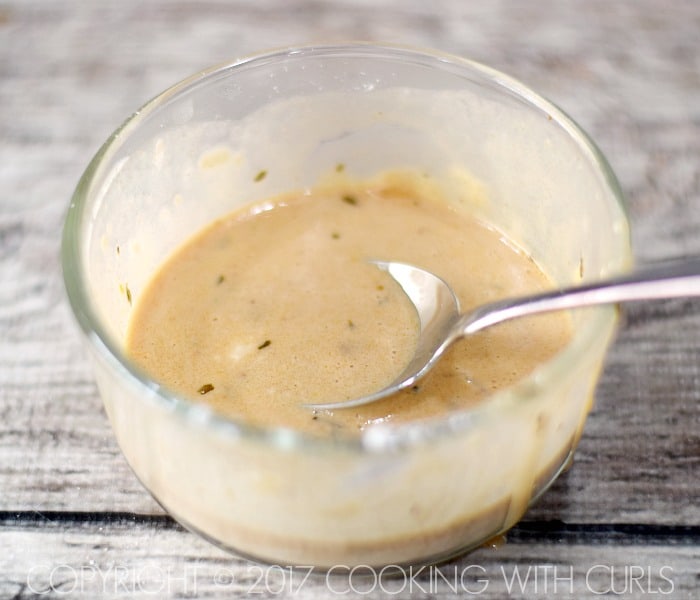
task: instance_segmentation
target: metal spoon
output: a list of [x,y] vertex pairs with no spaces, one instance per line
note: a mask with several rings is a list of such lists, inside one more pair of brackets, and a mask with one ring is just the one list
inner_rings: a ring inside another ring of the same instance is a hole
[[312,404],[306,406],[316,409],[335,409],[355,407],[376,401],[411,386],[431,370],[448,347],[458,339],[507,320],[539,313],[620,302],[693,296],[700,295],[700,258],[658,263],[639,268],[631,273],[587,285],[577,286],[529,296],[501,300],[483,305],[465,314],[461,314],[457,298],[448,284],[432,273],[412,265],[396,262],[371,261],[397,281],[415,306],[420,320],[420,331],[415,354],[403,371],[385,388],[366,396],[344,401]]

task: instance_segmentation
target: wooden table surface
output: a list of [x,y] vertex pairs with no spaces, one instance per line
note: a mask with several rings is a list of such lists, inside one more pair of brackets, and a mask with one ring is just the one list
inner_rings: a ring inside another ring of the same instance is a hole
[[559,596],[591,599],[605,593],[630,597],[700,598],[700,301],[684,300],[635,305],[626,309],[626,320],[609,357],[575,463],[498,547],[486,547],[438,568],[391,580],[344,576],[332,578],[252,563],[226,553],[182,529],[164,513],[132,475],[114,441],[65,299],[58,257],[62,223],[73,188],[92,154],[123,118],[165,87],[204,67],[265,48],[320,41],[375,40],[433,47],[485,62],[524,81],[567,111],[595,138],[617,172],[627,198],[638,260],[700,253],[700,4],[695,0],[590,2],[417,0],[250,0],[197,2],[157,0],[0,0],[0,598],[227,597],[289,597],[442,598],[476,595],[486,598]]

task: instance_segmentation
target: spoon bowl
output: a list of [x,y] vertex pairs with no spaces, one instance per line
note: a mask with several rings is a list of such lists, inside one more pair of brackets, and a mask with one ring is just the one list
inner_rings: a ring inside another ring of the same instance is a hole
[[483,305],[465,314],[461,313],[458,300],[447,282],[427,270],[406,263],[386,261],[370,261],[397,281],[417,310],[420,326],[418,340],[413,357],[401,372],[389,385],[369,395],[337,402],[308,404],[312,409],[338,409],[356,407],[374,402],[413,385],[433,368],[448,347],[461,338],[510,319],[547,312],[614,303],[700,295],[700,257],[657,263],[642,267],[631,273],[586,285],[576,286],[533,295],[501,300]]

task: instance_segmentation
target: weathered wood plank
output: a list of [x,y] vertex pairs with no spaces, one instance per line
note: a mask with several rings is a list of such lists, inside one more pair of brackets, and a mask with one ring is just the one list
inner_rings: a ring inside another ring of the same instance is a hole
[[[280,1],[254,5],[235,3],[121,3],[118,10],[108,3],[64,2],[8,2],[2,10],[0,61],[1,132],[0,281],[0,509],[161,511],[134,480],[115,447],[64,301],[57,258],[61,222],[72,187],[95,147],[126,114],[166,85],[210,63],[267,46],[326,38],[403,39],[475,57],[519,76],[559,102],[586,125],[608,153],[628,191],[639,255],[647,257],[698,251],[700,120],[698,68],[700,11],[693,2],[674,2],[661,15],[651,3],[589,3],[584,15],[574,3],[505,3],[499,8],[455,2],[303,3],[294,7]],[[543,500],[532,514],[575,522],[605,522],[613,511],[622,522],[700,523],[700,508],[688,499],[700,497],[698,473],[700,417],[698,358],[700,312],[696,303],[669,303],[658,308],[630,308],[630,322],[612,352],[574,469]],[[179,35],[187,27],[187,45]],[[288,18],[301,11],[306,19]]]
[[4,551],[0,558],[0,597],[22,598],[42,593],[50,597],[88,598],[147,597],[169,598],[186,597],[208,598],[227,597],[326,598],[338,595],[375,599],[395,597],[442,598],[476,595],[483,598],[558,597],[594,598],[605,593],[628,597],[663,596],[692,599],[697,591],[700,550],[683,538],[664,538],[650,545],[644,535],[618,536],[611,542],[590,533],[559,539],[547,534],[540,536],[521,532],[520,537],[495,548],[483,548],[446,564],[424,568],[350,569],[339,564],[328,574],[305,568],[291,569],[284,565],[261,565],[230,555],[161,519],[153,521],[82,522],[38,523],[17,528],[6,524],[0,530]]

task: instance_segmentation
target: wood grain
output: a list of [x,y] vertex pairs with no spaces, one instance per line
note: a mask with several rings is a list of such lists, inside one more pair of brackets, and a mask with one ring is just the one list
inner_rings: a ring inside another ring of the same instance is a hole
[[[662,11],[654,0],[622,1],[460,2],[456,0],[398,0],[202,1],[6,0],[0,3],[0,514],[0,597],[28,597],[27,574],[34,565],[125,566],[127,579],[149,567],[181,569],[192,563],[202,567],[197,596],[242,595],[250,581],[249,563],[230,557],[172,524],[134,478],[114,442],[64,296],[58,255],[62,222],[74,186],[92,154],[122,119],[169,84],[210,65],[268,47],[323,41],[366,39],[433,47],[485,62],[526,82],[564,108],[592,135],[612,163],[627,197],[637,257],[641,260],[700,253],[700,4],[692,0],[666,1]],[[577,597],[586,597],[584,573],[595,564],[673,566],[676,597],[690,597],[698,585],[700,498],[700,303],[694,299],[630,306],[616,343],[611,350],[575,464],[527,515],[529,524],[560,522],[588,531],[582,541],[526,538],[493,552],[482,550],[451,565],[484,564],[492,582],[485,597],[503,597],[506,591],[498,568],[551,563],[573,566]],[[652,528],[623,545],[604,527],[612,523]],[[683,543],[658,543],[654,527],[691,527]],[[232,568],[237,587],[223,590],[214,577],[220,567]],[[316,581],[304,590],[306,597],[326,597],[328,589]],[[10,516],[31,514],[35,511],[56,515],[54,523]],[[76,590],[70,597],[95,597],[94,581],[88,591]],[[110,588],[97,595],[108,597],[119,595]],[[442,588],[433,596],[450,597],[450,591]],[[162,596],[184,595],[181,588]]]
[[660,597],[693,598],[698,584],[695,573],[700,556],[699,548],[680,539],[665,537],[652,544],[636,535],[598,538],[590,533],[560,538],[524,534],[500,546],[483,548],[452,562],[425,568],[350,569],[339,567],[328,574],[302,566],[294,570],[284,565],[265,565],[229,555],[166,520],[75,521],[72,526],[38,518],[31,525],[5,527],[3,537],[13,552],[0,559],[0,598],[20,598],[43,594],[76,598],[158,597],[237,598],[250,597],[303,598],[327,598],[339,595],[374,599],[394,597],[439,598],[479,596],[486,599],[512,597],[553,597],[596,598],[603,594],[641,597],[648,594]]

